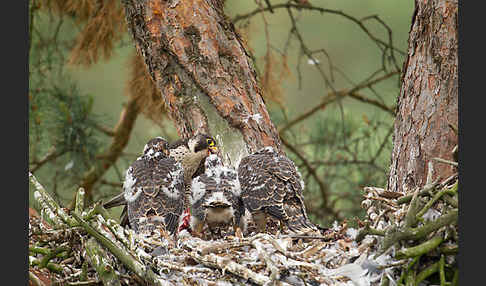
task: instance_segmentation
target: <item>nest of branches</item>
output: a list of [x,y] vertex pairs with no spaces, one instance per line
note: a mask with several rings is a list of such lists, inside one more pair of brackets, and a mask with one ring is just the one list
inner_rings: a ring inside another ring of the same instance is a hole
[[458,285],[458,267],[457,263],[458,245],[458,175],[457,173],[442,181],[429,179],[426,185],[411,192],[404,193],[390,192],[380,188],[370,187],[365,188],[365,198],[362,202],[362,207],[367,210],[367,218],[364,222],[360,222],[360,231],[356,238],[356,242],[361,243],[368,240],[373,240],[375,246],[371,249],[375,257],[389,257],[393,259],[395,267],[383,277],[382,285],[426,285],[430,284],[439,285]]
[[360,222],[360,229],[348,227],[346,221],[321,231],[321,236],[300,236],[277,233],[251,233],[242,239],[231,235],[215,239],[200,239],[183,231],[175,238],[162,231],[157,231],[150,237],[138,235],[129,228],[120,226],[102,206],[101,201],[87,208],[83,207],[84,189],[79,189],[74,210],[61,208],[31,173],[30,178],[36,189],[34,198],[40,207],[40,216],[31,212],[29,223],[29,277],[31,285],[247,285],[413,285],[436,280],[442,285],[457,284],[457,272],[456,256],[458,251],[457,218],[457,194],[458,178],[457,174],[441,182],[432,182],[408,195],[373,187],[366,187],[362,206],[367,210],[368,218]]

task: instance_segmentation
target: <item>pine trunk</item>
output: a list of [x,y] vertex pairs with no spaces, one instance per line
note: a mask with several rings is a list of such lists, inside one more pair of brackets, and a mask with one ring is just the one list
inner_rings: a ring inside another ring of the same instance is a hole
[[427,178],[429,161],[433,163],[433,179],[440,177],[444,179],[456,171],[452,165],[431,161],[435,157],[455,161],[451,152],[458,143],[458,136],[455,130],[458,124],[458,26],[457,21],[458,1],[438,0],[416,0],[414,14],[409,38],[408,57],[404,65],[401,90],[398,100],[398,110],[395,123],[393,146],[388,189],[392,191],[401,191],[412,190],[425,185]]
[[169,115],[174,122],[180,136],[186,138],[198,131],[210,134],[217,140],[224,154],[229,154],[224,159],[234,164],[242,155],[264,146],[273,146],[281,152],[281,143],[276,129],[271,121],[265,106],[252,62],[232,24],[223,13],[223,0],[201,1],[124,0],[127,23],[135,41],[139,53],[143,56],[151,78],[159,90]]

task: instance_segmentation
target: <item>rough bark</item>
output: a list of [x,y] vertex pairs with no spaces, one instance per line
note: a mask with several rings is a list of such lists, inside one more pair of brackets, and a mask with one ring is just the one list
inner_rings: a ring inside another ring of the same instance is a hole
[[[458,144],[458,136],[450,125],[457,127],[458,123],[458,27],[457,20],[458,2],[446,0],[416,0],[411,30],[409,36],[408,57],[404,65],[401,89],[397,104],[398,108],[395,125],[390,173],[388,184],[388,189],[392,191],[402,191],[411,190],[426,185],[429,161],[435,157],[453,161],[452,149]],[[455,167],[444,163],[433,162],[434,177],[447,178],[455,172]]]
[[281,152],[281,143],[276,129],[271,121],[265,106],[252,62],[232,24],[225,16],[223,10],[223,1],[218,0],[204,1],[124,0],[127,23],[139,52],[143,56],[150,75],[155,84],[160,91],[169,115],[174,122],[181,137],[185,138],[199,131],[211,134],[216,138],[224,154],[229,154],[224,159],[234,164],[243,155],[264,146],[273,146]]

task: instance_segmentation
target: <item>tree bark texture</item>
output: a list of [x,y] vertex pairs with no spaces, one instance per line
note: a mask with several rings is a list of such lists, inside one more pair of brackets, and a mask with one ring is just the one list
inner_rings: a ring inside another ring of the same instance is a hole
[[[458,1],[448,0],[416,0],[408,46],[408,57],[404,65],[401,90],[398,100],[398,108],[395,124],[390,172],[388,183],[388,189],[392,191],[407,191],[425,185],[428,172],[428,164],[432,158],[437,157],[453,161],[452,151],[458,142],[458,135],[448,124],[458,127],[458,26],[457,21]],[[434,178],[439,177],[444,179],[455,172],[454,167],[448,164],[433,162]]]
[[174,122],[180,136],[186,138],[197,132],[204,132],[213,135],[227,157],[223,158],[233,164],[244,154],[265,146],[272,146],[281,152],[281,143],[276,129],[271,121],[265,106],[252,62],[232,24],[223,13],[223,0],[124,0],[127,24],[132,34],[138,50],[144,59],[150,75],[159,90],[169,115]]

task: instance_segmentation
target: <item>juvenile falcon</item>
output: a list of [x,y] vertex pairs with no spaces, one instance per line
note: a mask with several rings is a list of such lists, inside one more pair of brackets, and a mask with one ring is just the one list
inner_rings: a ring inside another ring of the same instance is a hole
[[236,171],[223,165],[221,159],[216,155],[213,154],[206,158],[204,166],[206,172],[192,180],[190,204],[191,202],[192,211],[190,223],[190,227],[195,235],[200,236],[206,223],[211,233],[217,227],[232,226],[236,236],[241,234],[241,217],[244,213],[244,207],[240,195],[241,190]]
[[215,140],[208,135],[199,133],[192,137],[185,139],[180,139],[169,145],[170,157],[174,158],[177,162],[181,162],[184,172],[184,182],[186,186],[184,198],[185,206],[190,206],[189,202],[191,195],[191,188],[190,188],[192,179],[204,171],[201,164],[204,164],[204,160],[211,154],[216,154],[218,150]]
[[151,140],[146,144],[142,155],[128,168],[123,186],[125,200],[127,204],[127,214],[130,225],[136,232],[149,234],[156,228],[160,226],[173,235],[180,221],[179,220],[184,208],[183,204],[184,178],[183,170],[181,164],[173,158],[169,157],[168,143],[162,137],[158,137]]
[[[187,187],[183,192],[184,196],[180,199],[184,202],[185,210],[189,205],[190,189],[191,179],[196,176],[204,172],[204,160],[209,154],[216,153],[218,150],[216,142],[213,138],[205,134],[201,134],[199,133],[189,138],[178,140],[168,146],[165,147],[168,153],[167,154],[177,162],[181,163],[184,174],[184,183]],[[122,193],[114,197],[104,204],[104,208],[110,208],[122,205],[126,205],[125,195]],[[121,217],[121,225],[127,225],[129,221],[127,216],[126,207],[124,207]]]
[[245,157],[240,162],[238,168],[238,177],[241,188],[241,196],[245,206],[252,215],[260,233],[266,230],[267,215],[271,216],[277,219],[288,227],[290,231],[297,233],[313,233],[318,231],[317,227],[309,221],[305,208],[303,194],[304,183],[293,162],[287,157],[280,155],[271,147],[264,147],[256,152]]

